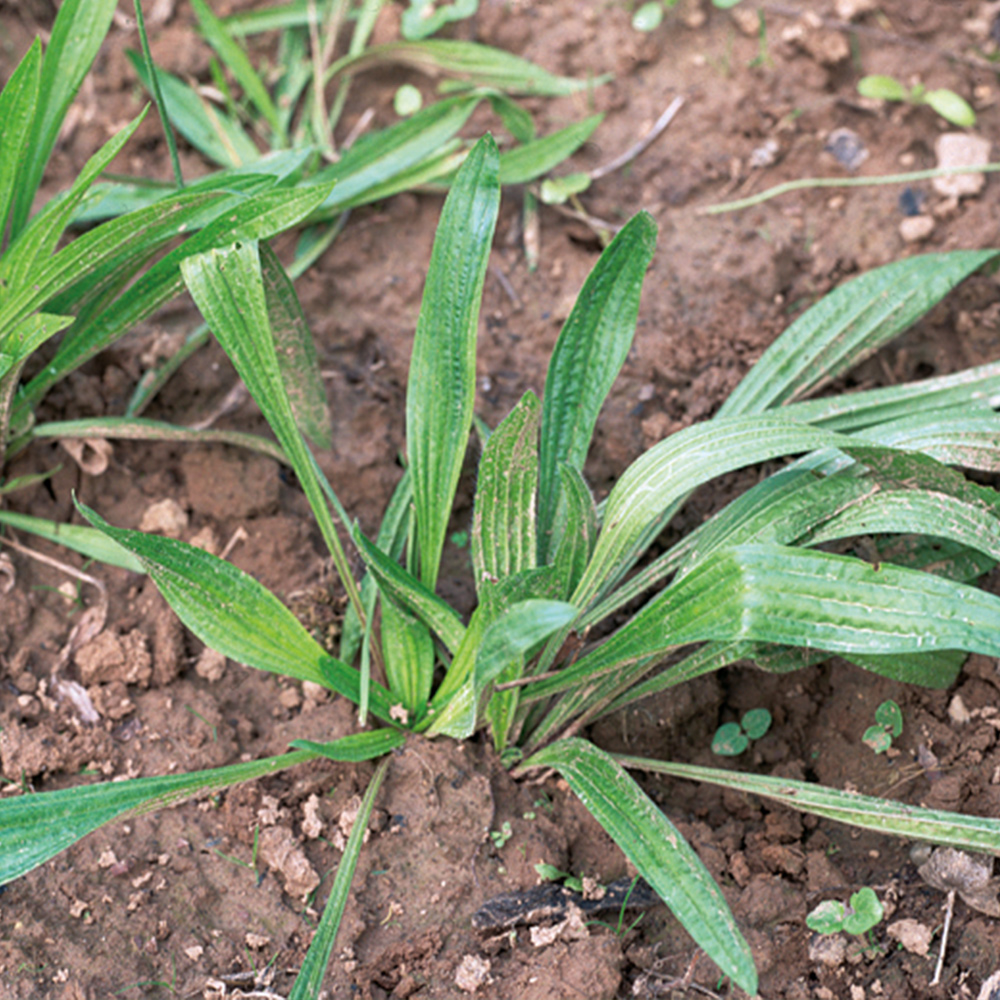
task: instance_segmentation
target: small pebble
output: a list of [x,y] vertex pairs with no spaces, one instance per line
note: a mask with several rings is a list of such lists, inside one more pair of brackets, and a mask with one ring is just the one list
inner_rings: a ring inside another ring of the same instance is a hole
[[899,232],[903,241],[908,244],[921,242],[929,238],[935,229],[935,221],[933,217],[926,215],[917,215],[905,218],[899,223]]
[[847,128],[837,128],[829,134],[824,150],[834,156],[835,159],[849,170],[855,171],[867,160],[869,153],[860,136],[852,130]]
[[[948,168],[982,166],[989,162],[990,150],[990,142],[978,136],[955,132],[941,134],[936,141],[935,148],[938,168]],[[984,187],[986,180],[984,173],[966,173],[934,178],[933,185],[936,191],[947,197],[968,197],[978,195]]]
[[139,527],[141,531],[161,534],[173,538],[179,538],[188,524],[188,515],[177,501],[171,498],[166,498],[150,505],[143,514]]

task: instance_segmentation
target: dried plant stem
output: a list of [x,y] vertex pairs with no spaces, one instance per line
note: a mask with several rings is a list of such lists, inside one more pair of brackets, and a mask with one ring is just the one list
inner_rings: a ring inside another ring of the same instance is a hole
[[945,919],[942,934],[941,944],[933,978],[928,985],[934,986],[940,983],[952,918],[956,893],[956,889],[950,889],[947,895]]

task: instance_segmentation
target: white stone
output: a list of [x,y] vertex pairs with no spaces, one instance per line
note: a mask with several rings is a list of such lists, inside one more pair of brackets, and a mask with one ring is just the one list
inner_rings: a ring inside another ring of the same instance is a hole
[[935,221],[933,217],[928,215],[917,215],[904,218],[899,224],[899,232],[902,239],[905,243],[917,243],[926,240],[933,233],[935,226]]
[[[958,132],[951,132],[940,134],[935,145],[938,168],[949,168],[983,166],[989,162],[990,150],[990,142],[982,137]],[[985,184],[985,174],[977,172],[952,175],[934,178],[933,183],[935,190],[946,197],[965,197],[979,195]]]

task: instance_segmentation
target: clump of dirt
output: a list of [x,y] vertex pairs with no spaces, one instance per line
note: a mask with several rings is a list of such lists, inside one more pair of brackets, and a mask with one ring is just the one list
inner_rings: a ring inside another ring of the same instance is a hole
[[[959,198],[921,180],[906,186],[803,190],[732,215],[701,216],[694,209],[802,177],[876,175],[936,166],[940,135],[954,130],[927,107],[877,105],[856,95],[857,78],[874,72],[955,90],[974,102],[983,138],[998,132],[995,5],[963,0],[944,6],[928,0],[742,5],[727,14],[697,0],[681,3],[651,36],[631,29],[629,6],[482,2],[477,16],[452,30],[511,50],[562,74],[615,74],[612,83],[572,99],[528,102],[543,133],[597,108],[604,123],[564,170],[593,170],[633,146],[677,94],[686,102],[668,130],[627,167],[595,182],[582,199],[589,215],[616,225],[642,207],[660,222],[659,249],[646,281],[637,339],[600,421],[586,473],[600,495],[641,451],[679,428],[711,415],[778,333],[807,306],[849,276],[912,253],[996,243],[995,181]],[[278,776],[100,830],[0,895],[0,995],[14,999],[232,995],[266,985],[284,996],[310,942],[371,766],[318,761]],[[516,785],[485,746],[412,740],[394,757],[372,821],[326,985],[332,997],[603,998],[717,992],[717,973],[663,907],[646,913],[637,926],[586,926],[534,935],[525,926],[486,941],[472,930],[471,914],[493,895],[534,885],[537,861],[606,882],[628,873],[622,855],[560,782]],[[107,590],[108,622],[62,664],[71,631],[96,595],[16,551],[0,568],[0,765],[8,794],[106,779],[194,770],[282,752],[294,738],[327,740],[355,730],[355,711],[338,698],[215,658],[181,628],[149,581],[120,570],[91,568]],[[903,844],[738,795],[662,778],[645,782],[722,885],[753,950],[766,997],[970,997],[1000,963],[998,929],[959,900],[941,986],[929,987],[936,954],[920,944],[941,922],[942,895],[922,881]],[[914,690],[836,662],[786,677],[737,668],[639,704],[594,726],[592,737],[605,748],[720,766],[708,748],[715,727],[759,706],[772,711],[773,728],[738,761],[740,767],[983,816],[1000,816],[997,664],[972,656],[952,692]],[[100,475],[55,445],[34,445],[5,470],[12,477],[59,468],[45,483],[9,496],[10,507],[60,521],[73,519],[72,491],[115,524],[152,527],[222,553],[287,599],[323,640],[335,639],[341,610],[304,500],[274,462],[229,448],[116,442]],[[440,200],[409,193],[354,213],[343,235],[297,285],[329,386],[335,447],[318,458],[351,515],[372,531],[400,474],[406,370]],[[543,372],[560,327],[601,246],[592,226],[543,207],[539,269],[530,271],[522,250],[520,191],[506,192],[481,315],[477,410],[493,426],[528,389],[543,393]],[[993,275],[973,277],[912,330],[841,382],[861,388],[939,374],[1000,357],[1000,295]],[[45,419],[120,413],[144,366],[198,321],[183,302],[168,309],[53,391],[42,406]],[[137,38],[120,18],[71,114],[46,183],[47,196],[66,186],[109,133],[138,112],[141,98],[124,52]],[[147,415],[187,424],[219,411],[237,378],[221,352],[210,344],[172,380]],[[863,884],[875,888],[888,913],[869,941],[815,938],[804,916],[822,898],[846,899]],[[163,68],[209,81],[209,49],[195,38],[187,4],[167,5],[152,27],[154,56]],[[46,3],[0,3],[1,78],[52,19]],[[166,179],[171,173],[156,117],[148,116],[115,168]],[[861,738],[885,698],[899,702],[906,725],[891,754],[876,756]],[[389,121],[393,80],[357,78],[345,118],[348,128],[369,107]],[[727,501],[745,478],[734,477],[701,492],[677,519],[685,531]],[[460,603],[468,592],[467,553],[449,546],[442,591]],[[83,723],[77,703],[57,698],[58,679],[77,681],[100,721]],[[220,419],[220,426],[262,431],[262,419],[245,399]],[[209,170],[193,151],[181,150],[186,177]],[[31,540],[34,549],[74,563],[61,549]],[[469,134],[497,123],[476,117]],[[249,4],[215,3],[218,14]]]

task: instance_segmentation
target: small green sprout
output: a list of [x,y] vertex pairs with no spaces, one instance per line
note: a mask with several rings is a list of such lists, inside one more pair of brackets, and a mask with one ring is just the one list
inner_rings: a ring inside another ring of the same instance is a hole
[[504,821],[499,830],[490,830],[490,837],[493,842],[495,848],[498,850],[502,849],[511,838],[513,834],[511,823],[508,821]]
[[886,700],[878,706],[875,712],[876,724],[868,727],[863,736],[863,742],[868,745],[878,754],[886,751],[891,747],[893,739],[897,738],[902,734],[903,726],[902,712],[897,703],[891,700]]
[[915,105],[927,105],[952,124],[961,127],[973,127],[976,123],[976,115],[969,103],[952,90],[941,88],[928,91],[921,82],[908,89],[904,84],[892,77],[883,75],[869,75],[859,81],[857,89],[861,96],[876,99],[909,103]]
[[864,935],[880,922],[884,914],[883,907],[874,891],[867,886],[852,894],[848,906],[836,900],[828,900],[821,903],[808,914],[806,920],[807,925],[811,930],[824,935],[837,933],[843,931],[855,935]]
[[583,879],[563,871],[552,865],[544,862],[540,862],[534,865],[535,870],[543,881],[560,882],[567,888],[577,892],[583,893]]
[[[675,7],[677,0],[650,0],[650,2],[644,3],[634,12],[632,20],[632,27],[636,30],[644,32],[652,32],[663,22],[664,10]],[[741,0],[712,0],[712,5],[719,9],[729,9],[736,6]]]
[[712,740],[711,748],[714,753],[721,756],[737,756],[746,750],[751,740],[760,739],[769,729],[773,720],[768,709],[759,708],[748,711],[743,717],[740,724],[734,722],[726,723],[718,728]]

